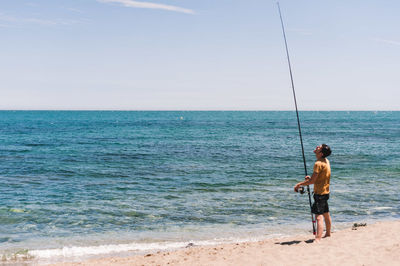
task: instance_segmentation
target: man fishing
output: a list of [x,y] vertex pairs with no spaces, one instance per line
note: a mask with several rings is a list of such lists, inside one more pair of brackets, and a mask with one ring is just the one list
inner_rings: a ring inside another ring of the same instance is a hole
[[323,220],[325,220],[326,232],[324,237],[329,237],[331,234],[331,219],[329,211],[328,201],[330,192],[329,187],[330,183],[331,169],[329,161],[326,157],[327,157],[331,154],[331,150],[329,146],[325,144],[316,147],[314,151],[317,160],[314,165],[313,172],[312,176],[305,176],[305,181],[297,183],[293,191],[298,192],[299,188],[305,186],[309,185],[314,184],[314,202],[311,208],[312,213],[315,214],[317,223],[317,231],[315,241],[318,242],[321,240],[323,231]]

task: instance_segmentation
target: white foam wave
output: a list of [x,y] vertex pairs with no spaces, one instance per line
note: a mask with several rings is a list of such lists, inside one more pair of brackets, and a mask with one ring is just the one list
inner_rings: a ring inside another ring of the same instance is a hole
[[168,250],[178,249],[187,247],[190,243],[196,246],[215,245],[225,243],[255,241],[259,240],[255,238],[247,239],[232,239],[220,239],[199,241],[179,242],[164,242],[142,243],[114,244],[94,246],[75,246],[52,249],[32,250],[28,251],[28,255],[40,259],[49,259],[59,257],[76,257],[98,255],[106,255],[111,253],[138,252]]
[[375,207],[371,209],[377,210],[381,210],[392,209],[392,207],[387,207],[384,206],[380,207]]
[[176,243],[140,243],[118,244],[114,244],[94,246],[82,246],[84,247],[76,246],[66,247],[55,249],[32,250],[28,252],[30,256],[31,255],[38,258],[46,259],[56,257],[75,257],[91,255],[99,255],[104,254],[125,252],[134,251],[145,251],[149,250],[170,249],[180,248],[185,247],[185,243],[174,242]]

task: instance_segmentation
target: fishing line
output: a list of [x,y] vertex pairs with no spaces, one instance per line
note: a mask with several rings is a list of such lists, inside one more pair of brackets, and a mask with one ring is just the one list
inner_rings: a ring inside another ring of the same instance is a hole
[[[299,116],[297,104],[295,89],[293,77],[291,65],[288,48],[287,42],[284,25],[281,11],[280,6],[278,1],[277,3],[282,29],[283,36],[285,44],[287,59],[289,70],[290,76],[293,95],[295,106],[296,111],[298,128],[301,146],[304,166],[305,176],[307,176],[307,169],[305,156],[304,149],[303,141],[302,137],[300,121]],[[314,216],[311,209],[312,206],[311,197],[309,185],[307,185],[307,190],[309,201],[310,208],[311,212],[312,225],[313,229],[313,234],[315,235],[316,233]]]

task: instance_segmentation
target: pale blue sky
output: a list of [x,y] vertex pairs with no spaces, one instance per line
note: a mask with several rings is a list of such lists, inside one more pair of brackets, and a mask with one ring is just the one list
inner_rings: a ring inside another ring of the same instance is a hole
[[[0,109],[57,109],[188,110],[294,110],[284,47],[276,1],[262,0],[166,0],[142,1],[118,0],[0,0]],[[280,4],[284,16],[300,110],[399,110],[400,88],[400,1],[373,0],[353,1],[281,0]]]

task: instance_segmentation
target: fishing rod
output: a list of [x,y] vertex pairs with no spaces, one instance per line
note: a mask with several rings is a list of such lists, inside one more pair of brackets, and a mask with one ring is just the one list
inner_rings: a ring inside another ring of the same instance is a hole
[[[280,6],[278,1],[277,3],[282,29],[283,36],[285,44],[287,59],[289,70],[290,76],[293,95],[296,112],[299,135],[301,145],[303,161],[304,165],[305,176],[308,176],[307,171],[306,161],[305,157],[303,141],[302,137],[301,128],[298,110],[296,96],[294,83],[289,54],[287,42],[284,25],[281,11]],[[313,234],[315,235],[316,233],[314,216],[312,212],[312,206],[310,190],[309,185],[307,185],[307,190],[309,201],[310,208],[311,212],[312,225],[313,229]],[[302,187],[300,191],[302,195],[304,192],[304,187]]]

